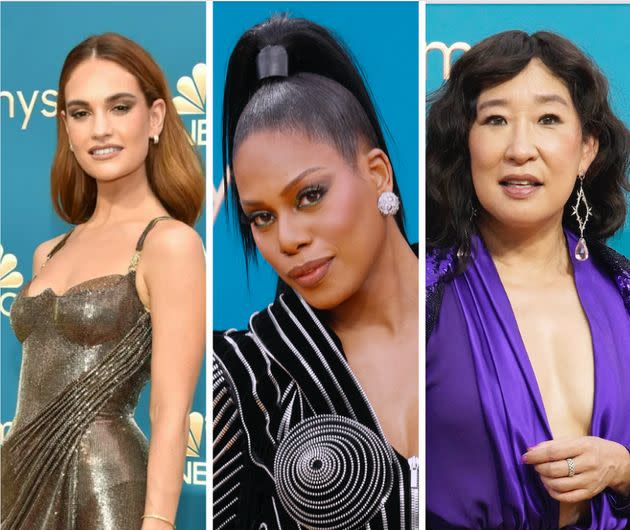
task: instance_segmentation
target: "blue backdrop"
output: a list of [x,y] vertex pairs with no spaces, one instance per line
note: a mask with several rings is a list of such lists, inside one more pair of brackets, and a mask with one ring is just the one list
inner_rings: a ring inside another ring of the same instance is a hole
[[[609,80],[613,107],[618,116],[630,127],[630,70],[625,59],[628,42],[628,21],[630,17],[630,5],[524,5],[430,5],[426,6],[427,74],[427,93],[439,87],[443,80],[443,57],[451,48],[451,59],[457,58],[462,52],[457,50],[474,44],[486,37],[505,30],[517,29],[532,32],[540,30],[554,31],[571,40],[597,63]],[[609,241],[610,245],[630,257],[630,221],[623,230]]]
[[[221,141],[221,110],[223,95],[223,87],[229,55],[241,34],[250,27],[276,13],[286,12],[291,16],[308,18],[330,29],[345,42],[361,67],[372,93],[374,101],[383,119],[386,138],[405,204],[407,230],[410,241],[417,241],[418,233],[418,5],[414,2],[215,2],[213,19],[214,71],[213,109],[214,114],[213,179],[215,190],[219,190],[222,176]],[[250,268],[250,278],[247,282],[242,248],[233,216],[226,217],[224,205],[220,194],[215,196],[215,208],[220,208],[214,224],[214,288],[214,329],[222,329],[247,326],[249,314],[264,307],[273,300],[276,278],[271,268],[259,257],[259,266]]]
[[[177,95],[177,82],[183,76],[202,78],[205,70],[205,6],[203,2],[28,2],[30,3],[1,3],[1,79],[0,114],[2,121],[2,134],[0,146],[1,170],[0,286],[2,290],[1,341],[1,438],[8,430],[15,411],[21,348],[9,325],[8,311],[16,292],[31,277],[33,251],[39,243],[70,229],[53,212],[50,196],[49,173],[56,142],[55,112],[57,83],[63,60],[71,48],[90,35],[109,31],[118,32],[136,41],[150,52],[166,74],[173,96]],[[183,530],[198,530],[205,527],[205,498],[206,468],[203,438],[205,434],[205,372],[204,368],[194,400],[183,490],[176,526]],[[203,100],[194,102],[182,119],[205,158],[205,86],[197,85]],[[149,435],[148,401],[149,387],[143,392],[136,418],[144,432]],[[196,226],[204,238],[205,215]]]

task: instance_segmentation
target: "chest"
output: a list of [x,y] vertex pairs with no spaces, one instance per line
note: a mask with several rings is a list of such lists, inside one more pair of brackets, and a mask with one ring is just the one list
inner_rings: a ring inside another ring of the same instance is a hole
[[417,329],[410,328],[408,332],[393,338],[371,334],[368,341],[365,334],[346,334],[341,337],[349,366],[365,393],[390,444],[396,448],[399,453],[409,456],[418,454],[418,413],[419,383],[418,374],[419,362]]
[[11,309],[11,324],[18,339],[24,343],[32,334],[41,339],[59,337],[73,343],[88,346],[119,340],[131,329],[142,313],[142,306],[135,292],[133,275],[112,275],[93,279],[75,286],[65,293],[58,295],[51,289],[47,289],[34,296],[25,296],[23,292],[16,298]]
[[594,356],[590,325],[574,284],[570,282],[562,282],[552,287],[536,288],[505,287],[511,304],[521,337],[537,382],[553,436],[581,436],[589,434],[593,406],[594,386]]

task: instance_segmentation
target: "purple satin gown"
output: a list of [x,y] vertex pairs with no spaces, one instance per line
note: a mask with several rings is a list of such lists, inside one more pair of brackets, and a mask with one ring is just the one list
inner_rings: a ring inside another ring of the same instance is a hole
[[[552,438],[539,389],[508,298],[492,260],[482,241],[478,239],[466,272],[445,283],[439,317],[427,344],[426,395],[427,425],[427,529],[558,529],[559,504],[548,495],[534,469],[521,462],[521,455],[531,446]],[[595,386],[591,434],[630,447],[630,318],[617,284],[591,259],[580,263],[572,257],[577,290],[590,325],[594,352]],[[630,505],[610,491],[605,491],[591,500],[589,516],[571,529],[613,530],[626,528],[630,515]],[[569,248],[575,248],[576,237],[567,230],[566,235]]]

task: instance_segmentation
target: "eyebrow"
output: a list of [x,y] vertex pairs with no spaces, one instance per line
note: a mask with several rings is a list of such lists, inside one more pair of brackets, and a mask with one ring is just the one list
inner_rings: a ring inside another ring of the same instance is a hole
[[[570,106],[565,99],[561,96],[556,94],[542,94],[540,95],[536,95],[535,99],[537,103],[545,103],[556,102],[568,107]],[[508,102],[506,99],[497,98],[486,101],[478,105],[478,112],[486,108],[496,106],[507,106]]]
[[[306,169],[300,173],[295,177],[281,190],[280,195],[286,195],[288,191],[302,180],[308,176],[312,173],[325,168],[322,166],[315,166]],[[263,204],[263,203],[259,201],[241,200],[242,207],[247,206],[257,206]]]
[[[105,100],[106,103],[111,103],[114,101],[125,98],[137,99],[135,95],[130,93],[122,92],[107,97]],[[65,107],[78,106],[89,106],[89,103],[87,101],[75,99],[67,102]]]

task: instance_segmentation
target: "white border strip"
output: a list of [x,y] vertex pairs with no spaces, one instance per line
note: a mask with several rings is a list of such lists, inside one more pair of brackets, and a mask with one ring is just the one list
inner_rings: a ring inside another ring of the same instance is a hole
[[419,105],[418,119],[419,135],[418,156],[419,166],[418,170],[419,186],[418,208],[419,216],[418,222],[419,266],[418,326],[419,332],[418,342],[419,348],[419,405],[418,409],[419,443],[419,474],[418,489],[419,528],[425,529],[426,515],[426,352],[426,317],[425,293],[426,277],[426,174],[425,139],[426,107],[426,56],[425,51],[426,31],[426,6],[425,2],[420,1],[418,7],[418,37],[419,71],[418,99]]
[[213,218],[213,194],[207,191],[214,189],[212,172],[214,151],[213,102],[213,2],[207,2],[205,7],[206,35],[206,102],[206,156],[205,171],[206,193],[205,223],[206,237],[206,361],[206,378],[205,382],[206,402],[205,435],[205,446],[206,464],[209,471],[206,476],[206,529],[213,529],[212,522],[213,490],[212,484],[213,470],[212,445],[209,441],[212,437],[212,405],[213,401],[212,378],[212,340],[213,318]]

